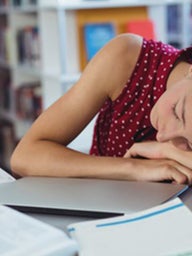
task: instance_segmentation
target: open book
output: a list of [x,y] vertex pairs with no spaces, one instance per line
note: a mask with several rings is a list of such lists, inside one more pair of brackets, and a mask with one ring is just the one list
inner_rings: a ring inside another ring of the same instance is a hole
[[168,202],[153,208],[136,213],[123,216],[85,222],[69,225],[68,229],[71,236],[79,243],[79,255],[84,256],[107,256],[128,255],[141,256],[145,255],[150,256],[187,256],[192,255],[192,213],[182,202],[178,197]]
[[76,242],[68,237],[62,230],[56,228],[42,222],[36,219],[14,210],[8,207],[0,205],[0,231],[1,229],[0,238],[0,255],[3,256],[73,256],[77,255],[78,250],[78,246]]
[[[77,255],[78,250],[78,246],[76,242],[70,238],[61,230],[51,226],[17,211],[5,206],[0,205],[0,255],[3,256],[68,256],[73,256]],[[7,173],[7,172],[0,168],[0,183],[11,182],[15,180],[12,176]]]

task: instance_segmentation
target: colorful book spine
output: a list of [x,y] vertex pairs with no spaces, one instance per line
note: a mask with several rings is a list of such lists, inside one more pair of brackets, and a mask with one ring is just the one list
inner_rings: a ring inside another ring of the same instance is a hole
[[84,26],[84,34],[85,46],[87,61],[91,60],[94,55],[107,43],[113,38],[115,37],[116,33],[116,29],[114,23],[110,22],[106,22],[108,23],[89,23],[85,25]]
[[154,25],[152,20],[146,19],[139,19],[137,20],[132,20],[128,22],[127,21],[126,28],[126,32],[137,34],[147,39],[154,39],[156,38],[155,34],[155,30]]
[[23,64],[31,66],[38,67],[40,66],[40,48],[39,35],[39,31],[37,27],[26,27],[17,31],[17,42],[18,56],[18,60],[20,64]]

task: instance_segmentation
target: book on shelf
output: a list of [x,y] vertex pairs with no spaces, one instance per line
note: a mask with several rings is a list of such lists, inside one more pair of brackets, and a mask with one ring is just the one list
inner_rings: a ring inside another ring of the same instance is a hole
[[169,40],[168,43],[174,47],[180,49],[182,48],[181,44],[182,43],[175,40]]
[[4,111],[10,111],[11,107],[11,86],[10,75],[10,71],[8,69],[4,68],[0,68],[0,101],[0,109]]
[[7,58],[6,53],[6,39],[5,41],[6,35],[5,36],[6,32],[6,28],[2,28],[1,26],[0,31],[0,58],[2,63],[2,61],[5,62]]
[[156,38],[155,33],[155,29],[153,21],[149,19],[145,19],[143,20],[131,20],[127,22],[126,27],[126,32],[137,34],[144,37],[144,38],[149,39],[154,39]]
[[0,119],[0,158],[0,165],[5,168],[5,169],[10,170],[10,158],[15,147],[16,143],[15,134],[14,125],[11,121],[3,119]]
[[17,7],[28,6],[33,6],[37,5],[37,0],[12,0],[13,2],[13,6]]
[[9,4],[9,0],[0,0],[0,7],[8,6]]
[[17,63],[18,55],[17,57],[17,52],[15,50],[15,39],[14,32],[10,27],[6,27],[4,35],[4,39],[5,49],[4,60],[8,67],[11,67],[11,65],[15,65]]
[[[83,256],[104,256],[108,255],[112,256],[123,255],[130,255],[165,256],[192,255],[192,213],[177,196],[176,198],[157,206],[141,211],[135,213],[127,214],[117,217],[113,217],[89,221],[78,222],[67,226],[68,233],[66,233],[34,219],[24,214],[11,209],[5,206],[0,207],[0,221],[2,237],[0,235],[0,243],[4,250],[5,255],[0,251],[2,256],[6,255],[25,256],[23,255],[60,256],[58,255],[72,256],[76,255]],[[10,176],[2,178],[7,179],[7,182],[15,182]],[[2,175],[0,169],[0,184]],[[0,186],[4,186],[5,179]],[[15,233],[17,233],[17,239],[15,239]]]
[[173,5],[168,5],[167,8],[167,27],[168,33],[177,34],[181,31],[181,21],[182,17],[181,8],[178,4],[171,4]]
[[40,65],[40,46],[39,35],[39,31],[38,27],[29,26],[18,30],[17,33],[17,43],[18,57],[18,61],[21,65],[22,64],[30,66],[39,67]]
[[18,117],[21,119],[28,120],[34,120],[39,116],[42,111],[42,104],[41,87],[39,82],[33,82],[29,83],[23,84],[19,86],[15,93],[15,104],[17,116]]
[[8,61],[7,56],[7,39],[6,41],[8,28],[7,21],[7,19],[5,15],[0,15],[0,57],[1,65],[4,61],[4,63]]
[[114,23],[110,22],[105,22],[101,23],[89,23],[85,24],[83,29],[84,31],[84,37],[86,56],[88,62],[106,43],[107,43],[113,38],[115,37],[116,33],[116,28]]

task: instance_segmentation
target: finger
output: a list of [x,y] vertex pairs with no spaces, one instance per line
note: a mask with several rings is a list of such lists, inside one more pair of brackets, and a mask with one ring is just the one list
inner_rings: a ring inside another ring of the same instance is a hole
[[185,175],[187,178],[187,182],[188,184],[192,184],[192,170],[191,170],[184,166],[180,165],[177,166],[178,171]]
[[172,172],[171,177],[170,181],[171,180],[179,184],[188,184],[188,177],[184,174],[176,170],[177,171],[173,172]]
[[134,143],[130,149],[129,147],[129,149],[124,156],[125,157],[129,158],[133,157],[154,158],[152,159],[157,158],[157,157],[155,153],[158,150],[153,150],[156,149],[157,145],[159,146],[159,143],[152,143],[154,144],[147,142],[143,142],[145,143]]
[[188,169],[184,167],[175,162],[171,161],[165,165],[164,168],[164,175],[163,175],[165,178],[166,179],[174,181],[179,184],[188,184],[190,183],[189,174],[188,170],[185,169]]
[[134,157],[141,156],[143,155],[138,153],[141,151],[141,150],[139,146],[138,147],[138,143],[133,144],[130,148],[129,148],[124,156],[125,158],[129,158]]
[[127,151],[123,157],[126,158],[130,158],[131,157],[130,150],[127,150]]

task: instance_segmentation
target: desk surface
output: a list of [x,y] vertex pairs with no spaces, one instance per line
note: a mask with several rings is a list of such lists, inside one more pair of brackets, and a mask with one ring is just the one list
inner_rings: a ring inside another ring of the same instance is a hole
[[[91,220],[95,220],[96,218],[77,216],[58,215],[48,214],[44,214],[28,213],[29,216],[36,218],[44,222],[63,230],[67,233],[67,226],[70,224],[77,222],[79,222]],[[179,196],[181,200],[185,203],[188,208],[192,211],[192,188],[187,189],[183,194]]]
[[55,227],[63,230],[67,233],[68,233],[67,228],[68,225],[77,222],[79,222],[91,220],[95,220],[96,218],[83,217],[77,216],[58,215],[48,214],[47,214],[27,213],[27,215],[33,217],[51,225]]
[[192,187],[188,188],[184,193],[182,193],[179,197],[188,208],[192,211]]

